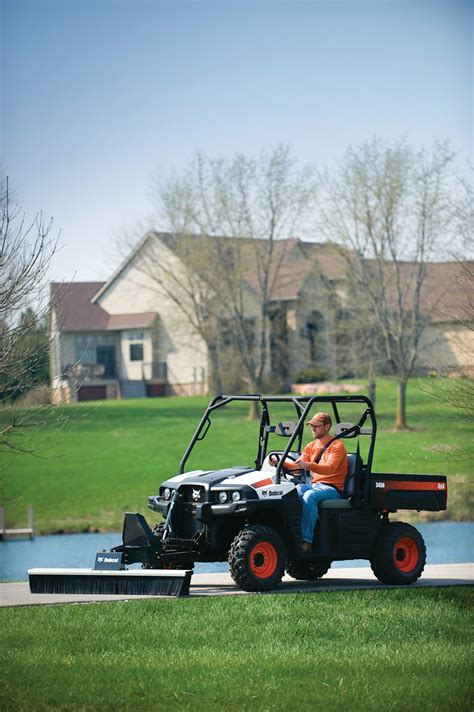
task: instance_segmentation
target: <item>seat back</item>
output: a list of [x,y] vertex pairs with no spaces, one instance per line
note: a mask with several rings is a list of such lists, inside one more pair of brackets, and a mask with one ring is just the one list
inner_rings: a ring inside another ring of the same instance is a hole
[[361,481],[360,483],[362,461],[360,455],[357,453],[348,453],[347,457],[348,465],[348,472],[344,486],[344,497],[349,498],[355,494],[360,492],[361,488]]
[[[342,433],[342,437],[347,438],[354,438],[358,436],[358,430],[357,432],[355,424],[348,422],[340,422],[335,425],[333,432],[334,436],[340,436]],[[345,434],[346,432],[352,430],[354,431],[349,434]]]

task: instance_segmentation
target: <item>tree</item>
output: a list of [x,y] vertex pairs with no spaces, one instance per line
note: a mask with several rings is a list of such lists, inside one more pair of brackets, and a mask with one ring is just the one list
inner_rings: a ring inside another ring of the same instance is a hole
[[25,409],[17,407],[16,399],[45,376],[48,341],[45,331],[50,307],[42,301],[47,270],[56,249],[57,241],[51,238],[52,222],[45,223],[41,214],[37,214],[31,223],[27,224],[19,206],[12,206],[7,181],[2,186],[0,197],[1,220],[0,231],[0,405],[9,406],[3,410],[0,428],[0,450],[18,452],[31,451],[23,436],[26,426],[38,425],[38,414],[44,410],[36,408]]
[[407,429],[406,400],[406,384],[414,372],[422,334],[436,305],[428,303],[424,289],[429,261],[438,255],[439,248],[447,241],[452,220],[450,201],[450,167],[453,157],[447,144],[435,144],[428,150],[416,151],[402,140],[389,144],[375,138],[348,150],[339,168],[331,175],[324,176],[324,200],[321,207],[320,228],[329,239],[348,247],[350,278],[360,310],[365,316],[368,334],[375,333],[382,347],[386,366],[398,379],[398,393],[395,429]]
[[[453,262],[450,278],[450,292],[455,295],[455,310],[440,306],[440,317],[459,327],[463,334],[462,347],[466,363],[470,363],[470,368],[462,374],[463,378],[452,378],[448,368],[440,368],[439,364],[432,364],[431,373],[436,377],[429,380],[428,384],[423,384],[422,389],[438,401],[456,410],[460,417],[470,421],[474,415],[474,268],[472,257],[474,241],[474,185],[472,181],[474,173],[472,164],[465,176],[458,180],[458,188],[457,199],[452,203],[455,235],[459,236],[460,242],[449,251]],[[452,446],[450,458],[456,457],[463,459],[470,456],[468,444],[464,442],[457,446]]]
[[37,314],[30,306],[21,313],[18,325],[18,331],[12,359],[8,359],[9,363],[4,363],[2,372],[0,376],[0,400],[14,402],[20,398],[36,385],[49,382],[49,345],[47,317],[43,314]]
[[[215,375],[219,370],[219,351],[230,347],[237,354],[243,377],[251,392],[261,391],[269,361],[269,326],[272,298],[282,276],[281,267],[292,245],[288,240],[305,228],[315,197],[314,170],[308,166],[299,169],[288,147],[279,146],[270,152],[263,152],[256,159],[240,154],[231,159],[210,159],[198,153],[188,165],[183,175],[177,179],[159,182],[157,186],[160,204],[169,229],[176,239],[176,252],[189,279],[184,285],[170,273],[175,267],[149,262],[147,270],[174,294],[175,303],[205,341]],[[231,340],[223,338],[223,332],[231,335]],[[220,380],[215,377],[214,388]]]

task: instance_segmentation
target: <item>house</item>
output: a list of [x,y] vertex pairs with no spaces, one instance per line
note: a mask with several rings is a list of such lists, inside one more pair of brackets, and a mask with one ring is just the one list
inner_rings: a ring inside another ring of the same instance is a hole
[[[51,373],[53,398],[55,402],[172,395],[198,395],[207,393],[210,381],[210,355],[192,313],[186,311],[185,296],[205,299],[200,288],[198,264],[193,273],[184,272],[177,237],[168,233],[149,232],[106,282],[53,283],[51,288]],[[294,373],[313,364],[323,365],[338,375],[338,348],[329,348],[327,335],[337,333],[330,325],[350,298],[347,286],[348,261],[336,246],[305,242],[293,239],[276,242],[273,258],[279,269],[270,294],[268,334],[269,358],[266,369],[269,382],[290,383]],[[460,268],[458,263],[429,264],[425,303],[433,317],[425,335],[419,367],[423,370],[444,366],[452,370],[470,370],[474,344],[472,340],[472,315],[456,279]],[[243,288],[249,322],[254,325],[260,317],[257,298],[259,287],[257,272],[250,266],[245,275]],[[238,379],[230,360],[225,363],[226,384]],[[170,285],[163,282],[163,270],[176,280]],[[216,279],[229,279],[228,275],[216,275]]]

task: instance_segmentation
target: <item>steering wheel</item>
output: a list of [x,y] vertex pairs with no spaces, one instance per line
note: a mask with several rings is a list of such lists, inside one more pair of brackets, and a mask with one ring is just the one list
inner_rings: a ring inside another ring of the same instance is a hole
[[[286,476],[294,477],[298,477],[305,474],[306,470],[304,468],[300,468],[290,469],[284,466],[284,463],[281,468],[281,469]],[[282,458],[281,454],[274,452],[270,452],[268,458],[269,456],[269,460],[272,456],[277,458],[277,466]],[[291,462],[296,462],[296,458],[291,455],[287,455],[287,459],[293,461]]]

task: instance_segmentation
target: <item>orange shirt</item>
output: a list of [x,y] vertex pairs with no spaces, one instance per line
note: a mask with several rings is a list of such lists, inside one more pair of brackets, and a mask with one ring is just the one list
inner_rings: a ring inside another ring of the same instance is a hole
[[[312,483],[321,482],[335,487],[342,492],[348,471],[347,452],[345,445],[340,439],[333,441],[329,447],[325,450],[318,465],[315,461],[319,453],[326,443],[330,440],[332,436],[327,436],[321,440],[317,439],[309,443],[303,450],[299,460],[305,461],[309,463],[309,468],[312,474]],[[288,462],[294,469],[298,464]]]

